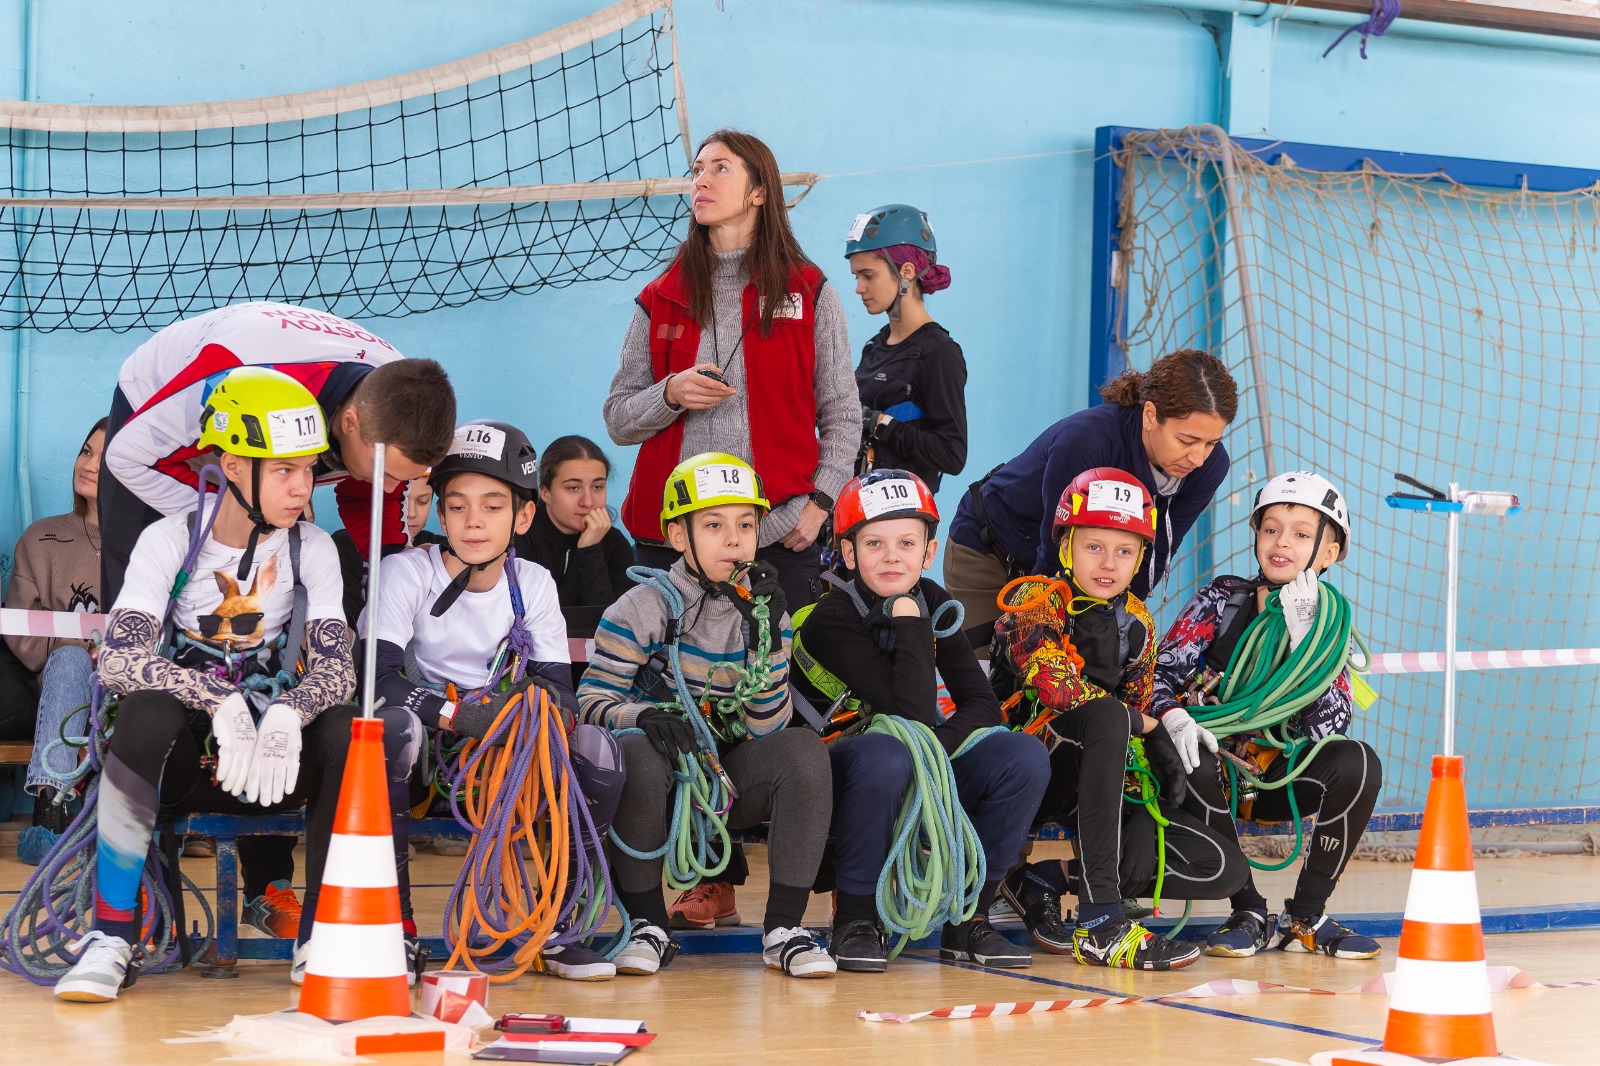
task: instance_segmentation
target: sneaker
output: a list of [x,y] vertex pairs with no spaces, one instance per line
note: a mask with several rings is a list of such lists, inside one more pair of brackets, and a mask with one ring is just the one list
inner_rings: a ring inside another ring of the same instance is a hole
[[673,929],[708,929],[721,926],[739,926],[742,919],[735,908],[735,886],[722,882],[709,882],[701,881],[682,893],[668,909],[669,927]]
[[1060,898],[1053,888],[1028,874],[1027,868],[1023,867],[1001,882],[999,893],[1021,918],[1035,944],[1047,952],[1058,954],[1071,954],[1073,950],[1073,938],[1071,930],[1064,920]]
[[453,857],[463,857],[469,852],[469,841],[462,839],[454,838],[436,837],[431,840],[430,849],[434,854]]
[[309,941],[303,944],[296,944],[293,950],[291,974],[291,983],[296,986],[300,986],[304,984],[307,963],[309,958]]
[[547,946],[540,955],[542,971],[567,980],[593,982],[609,980],[617,974],[617,967],[602,955],[582,943],[576,943],[560,946]]
[[431,956],[431,949],[421,941],[420,937],[412,934],[404,934],[407,964],[407,987],[414,987],[418,984]]
[[832,976],[839,968],[824,946],[812,933],[801,927],[781,927],[763,935],[763,960],[768,967],[780,970],[788,976],[804,978],[818,978]]
[[1267,946],[1277,922],[1276,916],[1270,915],[1264,910],[1250,909],[1237,910],[1206,940],[1205,953],[1212,956],[1235,958],[1249,958]]
[[670,939],[664,930],[644,919],[634,919],[631,924],[628,941],[613,960],[616,973],[625,975],[644,976],[651,975],[670,963],[678,948],[677,942]]
[[986,916],[977,916],[967,922],[957,925],[945,925],[941,934],[939,953],[941,960],[970,962],[998,968],[1025,968],[1032,965],[1032,956],[1027,950],[1016,946],[994,929]]
[[885,945],[885,935],[877,922],[869,919],[855,919],[835,928],[831,937],[829,948],[838,970],[849,972],[878,973],[886,971],[888,963]]
[[68,946],[69,951],[82,951],[73,967],[57,981],[54,992],[57,998],[69,1001],[96,1003],[114,1001],[122,988],[132,983],[128,978],[132,960],[132,948],[124,939],[93,930]]
[[1131,898],[1122,898],[1120,904],[1124,917],[1134,921],[1139,921],[1156,915],[1155,908],[1144,904],[1139,900]]
[[1289,952],[1322,953],[1338,959],[1358,960],[1375,958],[1381,954],[1381,946],[1372,938],[1359,934],[1323,913],[1313,920],[1295,918],[1286,912],[1280,917],[1277,929],[1279,936],[1278,949]]
[[214,843],[210,838],[194,835],[186,835],[180,856],[190,858],[214,858],[216,853]]
[[262,895],[251,900],[246,904],[240,930],[240,936],[291,938],[298,936],[302,912],[301,904],[288,880],[280,879],[270,883]]
[[39,866],[60,839],[60,834],[42,825],[34,825],[24,829],[18,836],[17,855],[19,861],[27,865]]
[[1173,941],[1146,929],[1136,922],[1124,918],[1107,920],[1094,929],[1078,926],[1073,933],[1073,955],[1079,963],[1087,965],[1155,971],[1163,971],[1190,966],[1202,954],[1200,945]]

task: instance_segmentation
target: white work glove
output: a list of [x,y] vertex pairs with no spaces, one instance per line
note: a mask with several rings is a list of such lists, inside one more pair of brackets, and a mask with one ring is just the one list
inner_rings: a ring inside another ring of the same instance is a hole
[[216,776],[219,786],[232,795],[239,796],[244,792],[257,738],[257,733],[250,707],[242,694],[237,692],[229,695],[212,714],[212,729],[216,740],[217,758]]
[[1292,650],[1297,648],[1311,630],[1317,614],[1319,597],[1319,585],[1317,575],[1308,568],[1280,590],[1280,600]]
[[1200,766],[1201,758],[1198,750],[1202,744],[1214,755],[1218,750],[1218,742],[1212,733],[1199,725],[1183,707],[1174,707],[1163,714],[1159,720],[1166,729],[1177,750],[1185,772],[1192,773]]
[[266,808],[280,803],[294,788],[297,782],[302,741],[301,735],[302,721],[298,713],[283,703],[271,703],[263,716],[258,727],[258,736],[249,768],[244,797],[247,802],[258,802]]

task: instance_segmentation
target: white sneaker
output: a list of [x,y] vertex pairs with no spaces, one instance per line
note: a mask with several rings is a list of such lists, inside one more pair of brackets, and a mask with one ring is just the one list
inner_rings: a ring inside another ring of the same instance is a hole
[[543,971],[562,979],[578,981],[602,981],[612,979],[617,974],[617,967],[602,955],[582,943],[576,943],[560,946],[547,946],[541,953]]
[[304,984],[307,963],[309,958],[309,940],[303,944],[297,943],[293,950],[291,976],[292,985],[299,986]]
[[67,1001],[97,1003],[114,1001],[125,983],[132,956],[132,948],[124,939],[93,930],[68,946],[69,952],[83,949],[72,969],[58,980],[54,990],[56,997]]
[[676,954],[676,944],[670,940],[666,931],[644,919],[634,919],[631,924],[629,940],[613,960],[615,972],[624,975],[646,976],[654,974]]
[[766,965],[793,977],[814,978],[832,976],[837,970],[837,965],[823,944],[806,929],[798,927],[775,929],[763,937],[763,958]]

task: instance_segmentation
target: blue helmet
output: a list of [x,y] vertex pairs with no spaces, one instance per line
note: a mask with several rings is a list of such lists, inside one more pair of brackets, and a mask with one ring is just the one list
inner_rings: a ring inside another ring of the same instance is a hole
[[912,206],[904,204],[890,204],[879,207],[868,213],[856,216],[847,235],[845,253],[846,257],[862,252],[869,252],[901,245],[915,246],[936,257],[937,248],[932,227],[925,213]]

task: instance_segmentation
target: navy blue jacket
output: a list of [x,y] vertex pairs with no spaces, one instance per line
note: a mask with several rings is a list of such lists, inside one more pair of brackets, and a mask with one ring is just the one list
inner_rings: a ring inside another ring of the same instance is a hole
[[[983,503],[996,546],[1032,572],[1046,574],[1059,570],[1052,534],[1054,509],[1063,491],[1078,474],[1095,467],[1110,466],[1132,473],[1142,481],[1155,499],[1158,516],[1157,541],[1130,587],[1134,595],[1144,600],[1164,576],[1173,555],[1226,476],[1230,463],[1225,447],[1219,444],[1201,467],[1184,478],[1178,492],[1169,498],[1159,495],[1142,440],[1142,408],[1107,403],[1072,414],[1049,427],[1018,456],[999,467],[983,486]],[[981,541],[969,494],[963,497],[948,534],[952,541],[983,552],[993,551]]]

